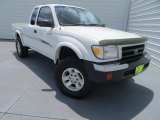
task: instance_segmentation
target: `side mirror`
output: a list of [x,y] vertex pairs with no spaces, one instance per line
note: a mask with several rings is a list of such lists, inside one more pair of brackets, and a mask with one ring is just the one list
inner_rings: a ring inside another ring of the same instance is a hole
[[52,27],[53,28],[54,27],[53,22],[46,19],[43,19],[39,21],[38,20],[37,25],[38,25],[42,27]]

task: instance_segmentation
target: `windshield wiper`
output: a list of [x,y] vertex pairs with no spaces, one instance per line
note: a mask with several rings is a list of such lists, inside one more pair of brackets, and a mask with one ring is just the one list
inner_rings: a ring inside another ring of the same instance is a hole
[[106,27],[105,24],[86,24],[89,26],[99,26]]
[[65,26],[75,26],[75,24],[65,24],[61,23],[60,25]]
[[83,24],[79,23],[73,24],[62,24],[62,23],[59,25],[66,26],[88,26],[88,24]]

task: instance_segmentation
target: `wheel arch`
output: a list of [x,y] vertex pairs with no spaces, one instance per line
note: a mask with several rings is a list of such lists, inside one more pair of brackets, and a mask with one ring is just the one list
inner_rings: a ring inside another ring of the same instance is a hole
[[84,57],[81,51],[81,50],[71,43],[67,42],[63,43],[61,43],[56,47],[55,51],[56,51],[55,56],[55,60],[54,60],[56,64],[57,62],[58,61],[60,57],[60,53],[63,48],[67,48],[71,50],[76,54],[79,59],[83,59]]
[[15,41],[19,35],[20,38],[23,46],[24,44],[21,33],[19,32],[21,31],[16,30],[15,33]]

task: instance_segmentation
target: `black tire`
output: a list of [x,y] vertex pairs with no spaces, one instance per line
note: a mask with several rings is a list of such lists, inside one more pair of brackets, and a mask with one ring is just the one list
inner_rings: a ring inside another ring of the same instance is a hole
[[[28,47],[23,46],[21,41],[20,37],[17,37],[16,40],[16,49],[17,53],[20,58],[23,58],[28,56]],[[19,47],[19,48],[18,49],[18,47]]]
[[[76,59],[71,58],[67,58],[59,62],[55,69],[55,74],[56,84],[62,93],[70,97],[75,98],[83,98],[87,96],[91,89],[92,84],[87,78],[86,72],[85,71],[84,66],[82,62]],[[69,69],[70,68],[75,68],[73,69],[78,70],[84,79],[83,78],[84,82],[82,83],[84,83],[82,88],[80,90],[76,91],[71,90],[67,88],[64,84],[62,76],[65,70]]]

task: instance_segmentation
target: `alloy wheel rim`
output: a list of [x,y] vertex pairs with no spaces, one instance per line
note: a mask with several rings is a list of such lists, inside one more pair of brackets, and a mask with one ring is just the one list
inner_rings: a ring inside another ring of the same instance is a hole
[[68,89],[72,91],[78,91],[82,89],[84,85],[84,78],[81,72],[78,70],[74,68],[67,68],[62,74],[62,79],[64,86]]

